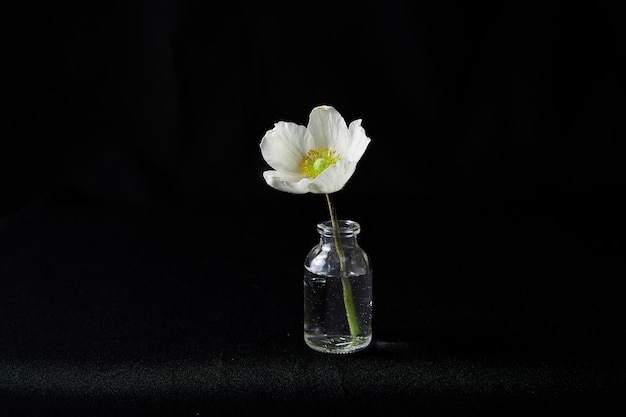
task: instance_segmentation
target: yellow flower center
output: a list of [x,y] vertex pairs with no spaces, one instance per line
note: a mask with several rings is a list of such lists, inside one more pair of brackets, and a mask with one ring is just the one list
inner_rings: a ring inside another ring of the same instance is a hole
[[330,166],[333,165],[340,160],[340,157],[335,150],[329,150],[326,148],[321,148],[319,149],[312,149],[303,157],[298,166],[301,171],[302,175],[312,178],[315,178]]

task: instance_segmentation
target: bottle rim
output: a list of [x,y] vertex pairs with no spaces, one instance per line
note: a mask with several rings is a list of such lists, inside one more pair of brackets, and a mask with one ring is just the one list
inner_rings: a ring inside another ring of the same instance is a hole
[[[353,220],[347,219],[338,219],[339,233],[342,235],[358,234],[361,228],[359,223]],[[333,228],[331,220],[326,220],[317,224],[317,229],[319,233],[328,236],[333,236]]]

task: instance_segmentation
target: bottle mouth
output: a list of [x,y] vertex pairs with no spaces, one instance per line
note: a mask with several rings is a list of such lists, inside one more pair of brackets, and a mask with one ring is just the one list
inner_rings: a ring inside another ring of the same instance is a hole
[[[343,220],[338,220],[339,233],[343,235],[356,234],[360,233],[360,224],[352,220],[347,219]],[[318,233],[328,236],[333,236],[333,226],[331,220],[327,220],[317,224]]]

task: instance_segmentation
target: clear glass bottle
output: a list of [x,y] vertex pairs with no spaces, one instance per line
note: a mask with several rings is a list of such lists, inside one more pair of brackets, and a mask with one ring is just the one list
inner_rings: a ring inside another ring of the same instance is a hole
[[[372,286],[372,269],[368,255],[358,244],[357,237],[361,229],[359,223],[351,220],[338,220],[339,232],[336,237],[330,220],[317,224],[317,230],[320,236],[319,243],[310,250],[304,262],[304,340],[309,347],[320,352],[340,354],[361,351],[370,345],[372,338],[372,313],[373,309]],[[338,238],[342,244],[338,247],[336,243]]]

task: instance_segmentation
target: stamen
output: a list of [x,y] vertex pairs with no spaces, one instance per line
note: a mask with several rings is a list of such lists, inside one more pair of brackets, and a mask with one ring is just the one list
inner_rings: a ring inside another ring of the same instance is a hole
[[315,178],[330,166],[334,165],[338,161],[340,160],[340,155],[337,154],[335,150],[329,150],[326,148],[322,148],[318,149],[312,149],[308,151],[307,155],[304,156],[298,166],[301,171],[303,176],[306,176],[311,178]]

